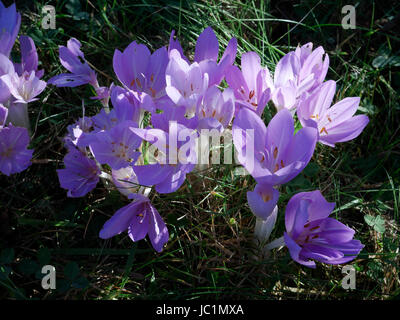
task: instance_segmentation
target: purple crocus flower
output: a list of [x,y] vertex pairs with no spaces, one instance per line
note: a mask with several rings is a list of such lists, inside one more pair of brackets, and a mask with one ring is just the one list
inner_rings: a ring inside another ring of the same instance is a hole
[[235,100],[233,90],[227,87],[223,92],[215,85],[207,89],[203,97],[198,100],[196,114],[199,121],[197,129],[210,129],[217,128],[221,131],[228,127],[231,122],[234,115],[235,108],[234,104]]
[[109,130],[114,127],[127,120],[136,122],[136,126],[140,123],[141,117],[143,114],[140,102],[132,92],[118,86],[112,86],[110,90],[111,91],[110,95],[113,108],[108,113],[104,108],[96,115],[91,118],[93,123],[94,131],[93,129],[92,137],[96,133],[100,131]]
[[256,112],[260,117],[271,96],[271,92],[267,80],[270,78],[268,68],[261,68],[261,61],[259,56],[254,52],[247,52],[242,55],[241,64],[241,72],[237,66],[230,66],[226,72],[226,80],[229,85],[234,91],[238,109],[241,107],[246,107]]
[[125,121],[116,126],[115,126],[108,130],[96,133],[90,143],[90,147],[94,156],[99,163],[104,164],[108,164],[111,168],[116,170],[135,164],[141,153],[135,150],[141,145],[141,139],[130,130],[138,125],[132,121]]
[[[280,185],[288,182],[300,173],[307,164],[312,156],[315,146],[317,138],[317,130],[314,128],[302,128],[294,136],[294,121],[289,111],[285,109],[278,112],[270,122],[267,129],[261,118],[252,111],[246,108],[242,108],[238,113],[233,123],[233,139],[238,155],[239,161],[244,167],[255,179],[259,183],[272,186]],[[254,147],[253,152],[250,147]]]
[[[219,47],[218,40],[212,28],[208,26],[198,37],[195,48],[194,61],[198,63],[204,75],[206,72],[209,76],[209,86],[221,84],[220,83],[224,77],[226,69],[234,63],[237,51],[237,38],[231,38],[221,58],[218,63]],[[175,31],[173,30],[171,34],[168,52],[169,55],[175,48],[179,53],[183,60],[190,64],[188,59],[184,56],[182,48],[178,40],[174,40],[174,35]]]
[[162,218],[156,209],[152,205],[148,198],[139,194],[131,194],[130,198],[134,198],[134,201],[126,206],[118,210],[104,225],[99,234],[100,238],[104,239],[108,239],[127,230],[129,236],[134,242],[143,239],[147,234],[153,247],[157,252],[161,252],[164,245],[169,240],[169,235],[168,230]]
[[165,46],[157,50],[152,54],[148,48],[143,44],[139,44],[134,41],[122,52],[115,50],[113,60],[113,65],[114,71],[121,82],[126,88],[135,92],[138,93],[138,98],[146,104],[150,103],[148,99],[156,101],[165,98],[165,72],[168,62],[168,54]]
[[194,61],[198,62],[203,73],[207,73],[209,76],[209,86],[214,85],[219,85],[224,77],[227,68],[233,64],[235,60],[237,51],[237,42],[236,38],[232,38],[229,42],[219,62],[218,61],[219,45],[218,40],[212,28],[208,26],[199,36],[196,44],[194,57]]
[[149,161],[152,164],[139,165],[135,166],[134,170],[138,178],[140,184],[146,186],[155,186],[155,190],[160,193],[171,193],[176,191],[184,182],[187,174],[193,170],[197,161],[196,144],[196,140],[198,136],[195,130],[190,129],[176,122],[170,122],[169,133],[159,129],[147,129],[131,128],[140,138],[152,144],[152,149],[149,148]]
[[[8,127],[2,127],[0,130],[0,171],[4,174],[8,176],[15,173],[21,172],[31,165],[31,161],[33,150],[27,150],[30,141],[28,132],[26,128],[16,127],[9,123]],[[1,107],[2,112],[1,113],[2,126],[4,125],[4,121],[6,114],[3,107]]]
[[14,44],[19,31],[21,20],[21,15],[16,11],[16,7],[15,3],[6,8],[0,0],[0,53],[1,53],[8,57]]
[[15,103],[28,103],[37,100],[36,96],[40,94],[44,90],[46,86],[46,82],[41,80],[36,76],[35,71],[31,70],[30,73],[26,70],[20,77],[16,72],[8,74],[1,76],[1,80],[7,85],[10,92],[15,99]]
[[368,123],[370,119],[365,115],[354,115],[358,108],[360,100],[360,97],[349,97],[341,100],[332,106],[331,105],[336,89],[336,82],[331,80],[324,83],[311,95],[300,103],[297,109],[297,114],[300,121],[303,126],[314,127],[318,129],[319,136],[317,141],[329,146],[334,147],[335,143],[348,141],[357,137],[362,131]]
[[68,153],[64,158],[64,162],[65,168],[57,170],[60,186],[64,189],[68,190],[67,197],[82,197],[95,188],[99,180],[100,173],[101,173],[94,160],[88,158],[86,154],[75,148],[70,148]]
[[151,122],[154,128],[164,130],[166,133],[169,129],[169,125],[172,120],[188,128],[192,129],[196,129],[198,125],[198,121],[197,117],[193,117],[189,119],[185,116],[186,112],[186,108],[183,106],[179,106],[175,105],[171,100],[167,103],[163,103],[162,105],[156,105],[161,109],[157,109],[161,112],[159,113],[153,113],[151,117]]
[[77,39],[71,38],[67,43],[67,47],[63,46],[59,47],[60,62],[70,73],[63,73],[55,76],[51,78],[47,83],[52,84],[58,87],[74,87],[86,84],[90,84],[96,88],[99,87],[96,74],[94,70],[89,66],[85,59],[83,52],[80,50],[81,44]]
[[312,43],[309,43],[285,55],[277,64],[274,75],[274,82],[270,77],[267,81],[272,91],[272,99],[278,111],[284,108],[290,109],[296,108],[299,101],[303,94],[309,94],[324,81],[329,65],[329,58],[321,46],[312,51]]
[[195,115],[197,102],[200,97],[204,94],[209,85],[209,76],[206,72],[204,75],[197,61],[190,65],[182,58],[177,50],[172,50],[170,54],[170,60],[166,69],[166,92],[169,97],[178,107],[182,106],[186,107],[186,115],[189,119]]
[[120,122],[123,121],[128,120],[136,122],[138,126],[142,119],[144,110],[142,110],[140,102],[134,94],[130,91],[118,86],[114,86],[111,91],[111,101],[113,106],[113,110],[115,110],[115,115]]
[[64,139],[65,145],[68,149],[78,147],[83,149],[87,146],[90,141],[88,138],[91,136],[91,132],[93,129],[93,123],[92,118],[84,116],[84,117],[80,118],[73,124],[68,126],[67,129],[68,132]]
[[98,95],[91,97],[90,98],[90,99],[95,100],[100,100],[104,101],[107,106],[108,101],[110,97],[111,89],[108,87],[102,86],[104,87],[99,87],[95,88],[96,94]]
[[30,73],[34,70],[36,77],[40,79],[43,76],[44,70],[38,70],[38,56],[37,52],[36,47],[33,41],[30,37],[21,35],[19,38],[20,43],[21,57],[21,63],[14,63],[14,67],[19,76],[22,76],[26,72]]
[[46,82],[39,79],[36,75],[33,69],[29,74],[27,70],[20,76],[15,72],[13,63],[8,58],[2,54],[0,54],[0,102],[8,106],[8,122],[12,122],[16,126],[26,127],[29,131],[29,118],[27,110],[27,103],[37,100],[36,96],[42,92],[46,86]]
[[312,259],[328,264],[341,264],[354,260],[364,246],[359,240],[353,239],[355,231],[329,216],[336,204],[327,202],[321,194],[319,190],[314,191],[298,193],[290,199],[286,208],[285,217],[286,232],[284,234],[284,240],[293,260],[308,267],[315,268],[315,263]]

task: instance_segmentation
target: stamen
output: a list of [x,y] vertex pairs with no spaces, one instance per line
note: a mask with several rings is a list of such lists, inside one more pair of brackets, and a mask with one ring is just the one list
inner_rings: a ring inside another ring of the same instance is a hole
[[249,99],[253,99],[251,98],[253,97],[255,93],[254,90],[251,90],[249,94]]
[[284,165],[283,160],[281,160],[281,167],[284,168],[285,166]]
[[272,197],[271,196],[270,194],[265,194],[261,196],[263,197],[262,198],[264,202],[266,202],[270,201]]
[[273,156],[275,160],[277,157],[278,152],[278,148],[276,147],[275,147],[273,152]]
[[319,228],[319,226],[317,226],[310,229],[310,231],[311,231],[315,230]]
[[274,173],[279,170],[279,166],[277,163],[275,166]]
[[139,87],[142,88],[141,82],[140,81],[137,77],[136,80],[136,82]]
[[328,133],[325,127],[323,127],[320,132],[321,135],[324,131],[325,134],[329,134]]

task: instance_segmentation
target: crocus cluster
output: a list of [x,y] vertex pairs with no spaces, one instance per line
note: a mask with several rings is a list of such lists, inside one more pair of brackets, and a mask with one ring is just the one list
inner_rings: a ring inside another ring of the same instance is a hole
[[[239,161],[257,182],[255,189],[247,193],[248,204],[256,217],[255,237],[267,252],[271,249],[282,244],[286,244],[294,261],[310,267],[315,267],[315,263],[309,260],[313,259],[329,264],[337,264],[346,262],[355,258],[363,246],[356,240],[352,240],[355,231],[328,217],[331,212],[334,204],[328,205],[318,190],[314,192],[295,195],[289,202],[285,215],[287,231],[283,237],[265,245],[277,220],[279,193],[279,187],[293,179],[303,170],[310,160],[317,142],[333,147],[336,143],[348,141],[357,137],[368,123],[369,119],[364,115],[355,115],[360,99],[356,97],[346,98],[331,106],[336,87],[336,81],[324,81],[329,65],[329,60],[321,46],[313,51],[311,42],[286,54],[277,64],[273,80],[268,70],[260,67],[259,58],[253,53],[247,53],[242,56],[242,78],[237,67],[231,67],[231,75],[227,80],[230,85],[236,87],[237,97],[244,93],[246,98],[249,86],[253,88],[250,92],[247,104],[241,101],[233,124],[233,138]],[[261,118],[257,101],[252,102],[251,98],[258,97],[257,92],[268,94],[277,111],[267,127]],[[296,113],[302,127],[295,133],[294,117]],[[249,70],[256,70],[253,74],[253,85],[249,85],[250,81]],[[252,58],[253,63],[250,68],[248,60]]]
[[33,151],[27,149],[30,141],[29,133],[30,129],[27,105],[31,102],[37,100],[37,96],[43,91],[46,86],[46,82],[39,79],[43,76],[43,70],[38,70],[38,56],[34,42],[30,37],[21,35],[19,38],[21,57],[19,62],[15,62],[11,61],[10,56],[11,51],[17,38],[21,22],[21,16],[16,10],[15,4],[6,8],[0,0],[0,172],[4,174],[9,175],[23,171],[30,165]]
[[147,196],[152,189],[161,194],[175,192],[181,187],[186,177],[196,166],[199,129],[212,129],[223,130],[231,124],[235,109],[235,97],[232,89],[221,90],[219,86],[224,78],[228,67],[232,66],[236,56],[237,40],[232,38],[220,60],[218,40],[212,29],[207,27],[199,37],[192,62],[184,55],[181,45],[172,32],[168,47],[162,47],[152,52],[144,45],[134,41],[123,50],[114,50],[113,68],[120,85],[112,84],[108,87],[100,87],[96,73],[87,61],[81,49],[81,43],[72,37],[66,45],[59,48],[61,63],[69,72],[54,76],[48,83],[61,87],[73,87],[88,84],[92,86],[103,106],[99,113],[91,117],[85,115],[69,127],[64,140],[68,152],[64,159],[65,168],[57,170],[61,187],[68,190],[68,197],[82,197],[95,188],[100,179],[109,181],[132,202],[119,210],[106,223],[100,233],[100,237],[106,239],[127,230],[133,242],[148,236],[155,250],[161,251],[169,237],[167,227]]
[[[198,37],[192,61],[186,56],[173,30],[168,45],[152,52],[146,45],[134,41],[122,50],[114,50],[113,67],[118,83],[100,87],[95,71],[82,52],[80,42],[73,38],[59,48],[61,63],[69,72],[54,76],[48,83],[61,87],[73,87],[86,84],[91,85],[97,94],[94,98],[103,103],[99,113],[90,117],[84,115],[70,126],[64,140],[67,153],[64,159],[65,168],[57,170],[61,187],[68,190],[68,197],[82,197],[95,188],[100,180],[112,185],[131,201],[115,213],[103,226],[99,237],[106,239],[126,231],[133,242],[148,237],[155,250],[161,252],[169,237],[167,226],[148,197],[152,190],[161,194],[176,192],[183,185],[187,174],[195,169],[200,156],[198,148],[204,130],[215,130],[220,133],[232,128],[232,136],[238,161],[257,182],[255,189],[247,193],[249,206],[257,218],[255,235],[262,240],[267,240],[278,215],[279,187],[296,177],[308,164],[318,142],[334,147],[335,143],[347,141],[357,137],[369,121],[365,115],[354,116],[359,103],[359,98],[346,98],[331,106],[335,91],[335,81],[325,81],[330,61],[322,46],[313,50],[311,43],[302,46],[284,56],[277,64],[273,77],[268,69],[262,66],[260,56],[254,52],[245,52],[241,58],[241,67],[236,66],[237,40],[233,37],[221,53],[218,40],[212,28],[208,27]],[[358,240],[353,240],[354,231],[329,216],[333,208],[332,204],[326,202],[318,190],[311,193],[301,193],[293,197],[286,210],[286,231],[283,238],[293,259],[307,266],[315,266],[310,259],[332,264],[343,263],[355,258],[362,247]],[[277,112],[267,127],[262,118],[263,110],[267,107],[275,108]],[[302,127],[295,132],[295,113]]]

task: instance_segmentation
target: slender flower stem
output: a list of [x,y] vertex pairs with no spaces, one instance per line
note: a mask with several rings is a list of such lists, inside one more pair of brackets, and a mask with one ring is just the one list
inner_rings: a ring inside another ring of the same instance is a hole
[[274,227],[276,222],[278,212],[278,208],[276,205],[272,213],[268,218],[264,220],[259,218],[257,218],[254,232],[254,239],[257,245],[261,247],[261,250],[264,255],[267,256],[269,251],[270,250],[266,249],[265,243],[267,242]]
[[28,111],[27,107],[28,109],[27,103],[10,103],[10,104],[8,108],[8,117],[6,123],[7,123],[11,122],[14,126],[21,127],[25,127],[29,131],[27,132],[31,133]]
[[271,242],[263,248],[269,251],[275,248],[277,248],[285,245],[284,237],[283,236],[281,237],[276,239]]

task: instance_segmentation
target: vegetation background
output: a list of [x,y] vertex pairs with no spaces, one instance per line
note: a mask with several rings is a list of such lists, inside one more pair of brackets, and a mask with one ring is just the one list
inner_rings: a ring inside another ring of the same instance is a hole
[[[286,248],[276,252],[268,259],[256,260],[252,236],[255,220],[247,205],[246,192],[255,186],[252,177],[233,176],[231,166],[214,166],[204,172],[192,174],[179,191],[173,194],[153,196],[153,203],[167,222],[171,237],[166,248],[158,255],[147,240],[133,243],[125,233],[106,241],[97,237],[102,225],[115,211],[128,202],[117,192],[106,190],[101,184],[84,198],[72,199],[59,186],[56,170],[63,167],[62,160],[65,153],[62,142],[66,127],[82,115],[81,98],[84,97],[87,115],[95,115],[102,105],[88,98],[95,94],[86,86],[75,89],[48,87],[37,102],[30,105],[33,133],[34,163],[28,170],[10,177],[0,175],[0,299],[339,299],[400,299],[399,263],[400,215],[400,128],[400,57],[399,36],[400,5],[399,1],[311,1],[247,1],[243,0],[161,1],[64,0],[60,1],[16,1],[17,7],[22,16],[21,33],[34,38],[46,80],[64,70],[58,60],[58,46],[66,44],[71,36],[80,39],[86,57],[98,73],[101,86],[117,80],[111,66],[114,49],[123,49],[133,40],[146,44],[152,50],[168,44],[170,32],[175,29],[187,55],[193,55],[196,38],[206,26],[212,26],[223,48],[232,36],[238,38],[239,50],[236,62],[240,65],[240,55],[246,51],[256,51],[262,58],[262,63],[272,70],[281,56],[298,45],[312,41],[315,47],[322,45],[328,53],[331,61],[327,78],[338,81],[336,100],[349,96],[361,96],[360,112],[369,115],[370,123],[357,139],[331,148],[319,144],[309,165],[301,175],[283,187],[279,205],[281,212],[292,195],[301,191],[320,189],[327,199],[336,202],[334,214],[338,219],[356,230],[356,237],[366,244],[358,258],[352,262],[357,272],[356,290],[346,291],[341,286],[341,266],[318,265],[317,269],[311,270],[293,262]],[[41,288],[41,265],[53,264],[57,271],[57,290],[46,291]],[[46,3],[56,7],[56,30],[41,29],[41,9]],[[343,30],[341,7],[349,3],[356,7],[356,30]],[[271,239],[281,236],[284,228],[282,212]],[[266,122],[274,115],[271,107],[263,115]],[[18,44],[14,53],[18,57]],[[12,1],[2,1],[8,6]]]

